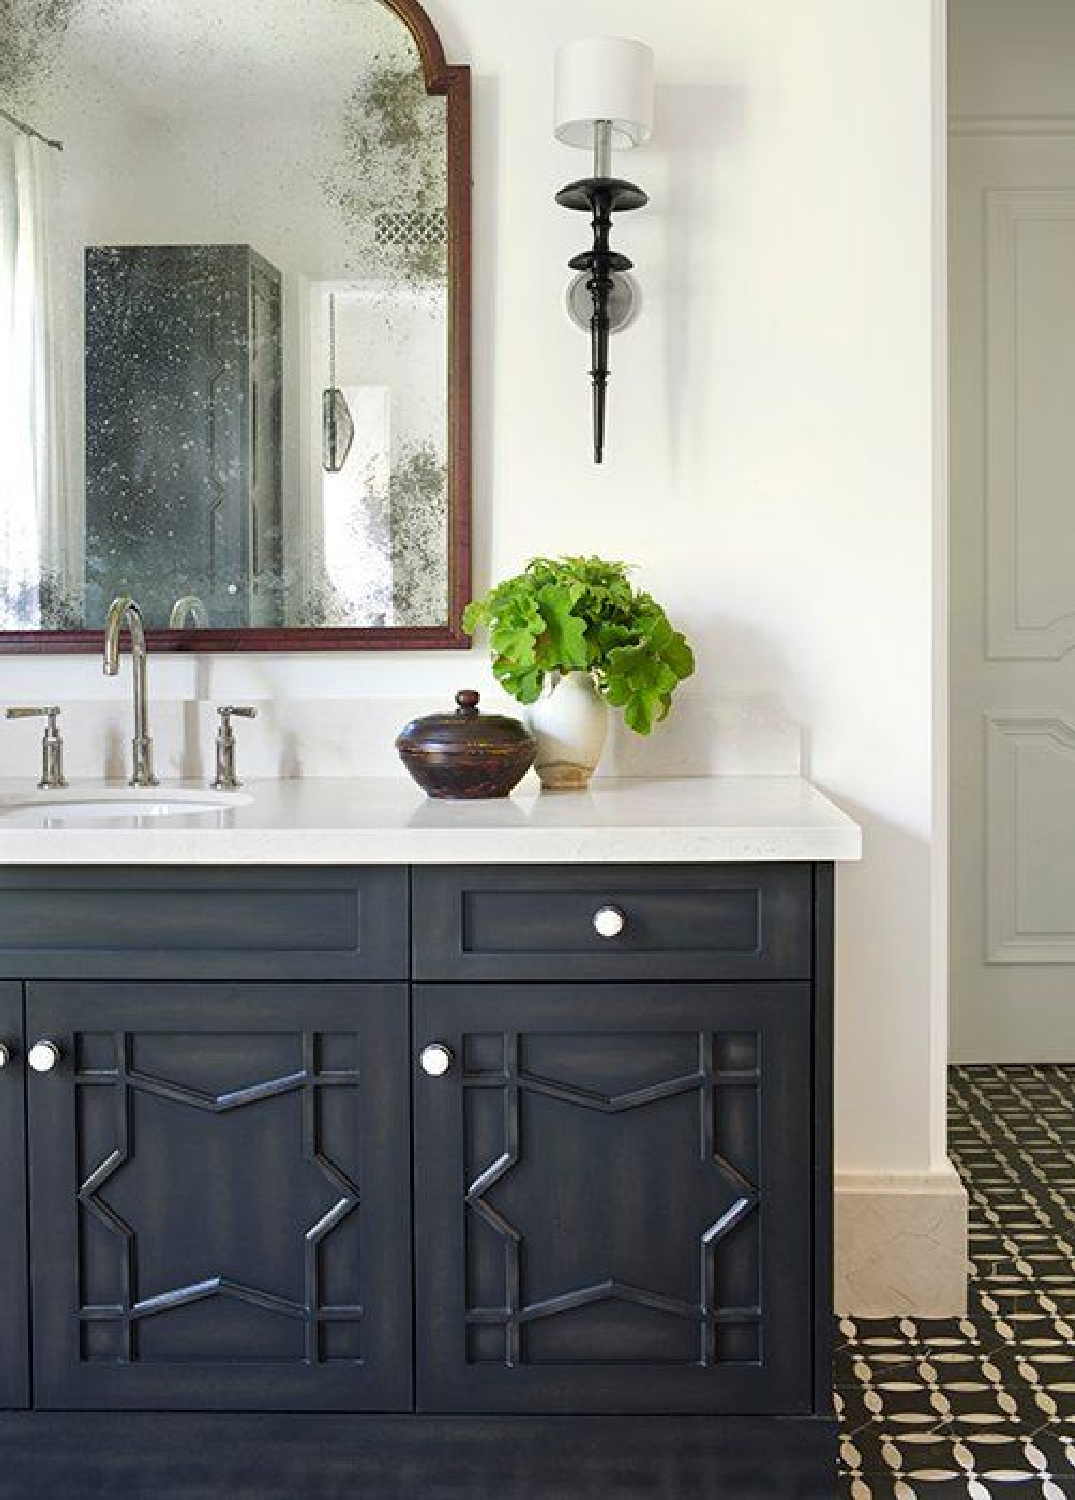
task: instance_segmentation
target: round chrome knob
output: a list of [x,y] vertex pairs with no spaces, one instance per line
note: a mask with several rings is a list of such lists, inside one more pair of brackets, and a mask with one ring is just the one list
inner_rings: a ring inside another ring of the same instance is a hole
[[449,1047],[441,1043],[433,1043],[425,1047],[420,1054],[420,1061],[423,1071],[431,1077],[441,1077],[447,1073],[453,1063],[453,1054]]
[[601,906],[595,913],[593,919],[593,926],[598,935],[603,938],[610,939],[618,936],[624,931],[627,921],[625,913],[617,907],[611,906]]
[[27,1060],[31,1068],[38,1073],[46,1073],[54,1069],[60,1060],[61,1056],[60,1047],[48,1040],[40,1040],[31,1047],[27,1055]]
[[12,1059],[12,1053],[11,1049],[7,1043],[0,1042],[0,1068],[6,1067]]

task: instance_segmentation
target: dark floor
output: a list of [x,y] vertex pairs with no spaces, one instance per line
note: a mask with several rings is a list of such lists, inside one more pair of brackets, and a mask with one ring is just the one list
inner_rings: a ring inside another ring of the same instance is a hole
[[970,1284],[968,1316],[957,1320],[840,1320],[835,1373],[838,1411],[842,1422],[839,1494],[858,1500],[923,1497],[1075,1497],[1075,1066],[985,1065],[953,1067],[949,1087],[949,1150],[970,1194]]

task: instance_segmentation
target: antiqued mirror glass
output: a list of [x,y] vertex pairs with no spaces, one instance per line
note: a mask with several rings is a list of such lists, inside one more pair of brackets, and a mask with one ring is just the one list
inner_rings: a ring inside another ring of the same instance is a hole
[[91,645],[114,595],[133,594],[161,645],[191,649],[456,645],[469,581],[469,72],[446,64],[435,32],[414,0],[6,0],[0,17],[0,650]]

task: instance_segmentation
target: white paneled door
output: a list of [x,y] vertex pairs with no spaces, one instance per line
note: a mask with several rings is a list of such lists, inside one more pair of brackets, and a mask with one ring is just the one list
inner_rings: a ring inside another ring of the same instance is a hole
[[1075,1061],[1075,120],[952,127],[950,167],[952,679],[952,1057],[958,1060]]

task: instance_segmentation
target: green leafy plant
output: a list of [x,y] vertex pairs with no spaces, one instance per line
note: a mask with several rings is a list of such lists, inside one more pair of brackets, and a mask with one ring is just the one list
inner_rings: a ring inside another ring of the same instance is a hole
[[534,558],[523,572],[496,585],[487,595],[469,604],[464,614],[464,628],[472,636],[479,627],[488,627],[493,671],[500,684],[522,704],[537,700],[548,675],[577,671],[590,671],[609,704],[622,709],[627,726],[643,736],[668,715],[674,688],[694,671],[694,655],[683,634],[674,629],[661,605],[631,584],[628,564],[592,557],[569,557],[560,559]]

